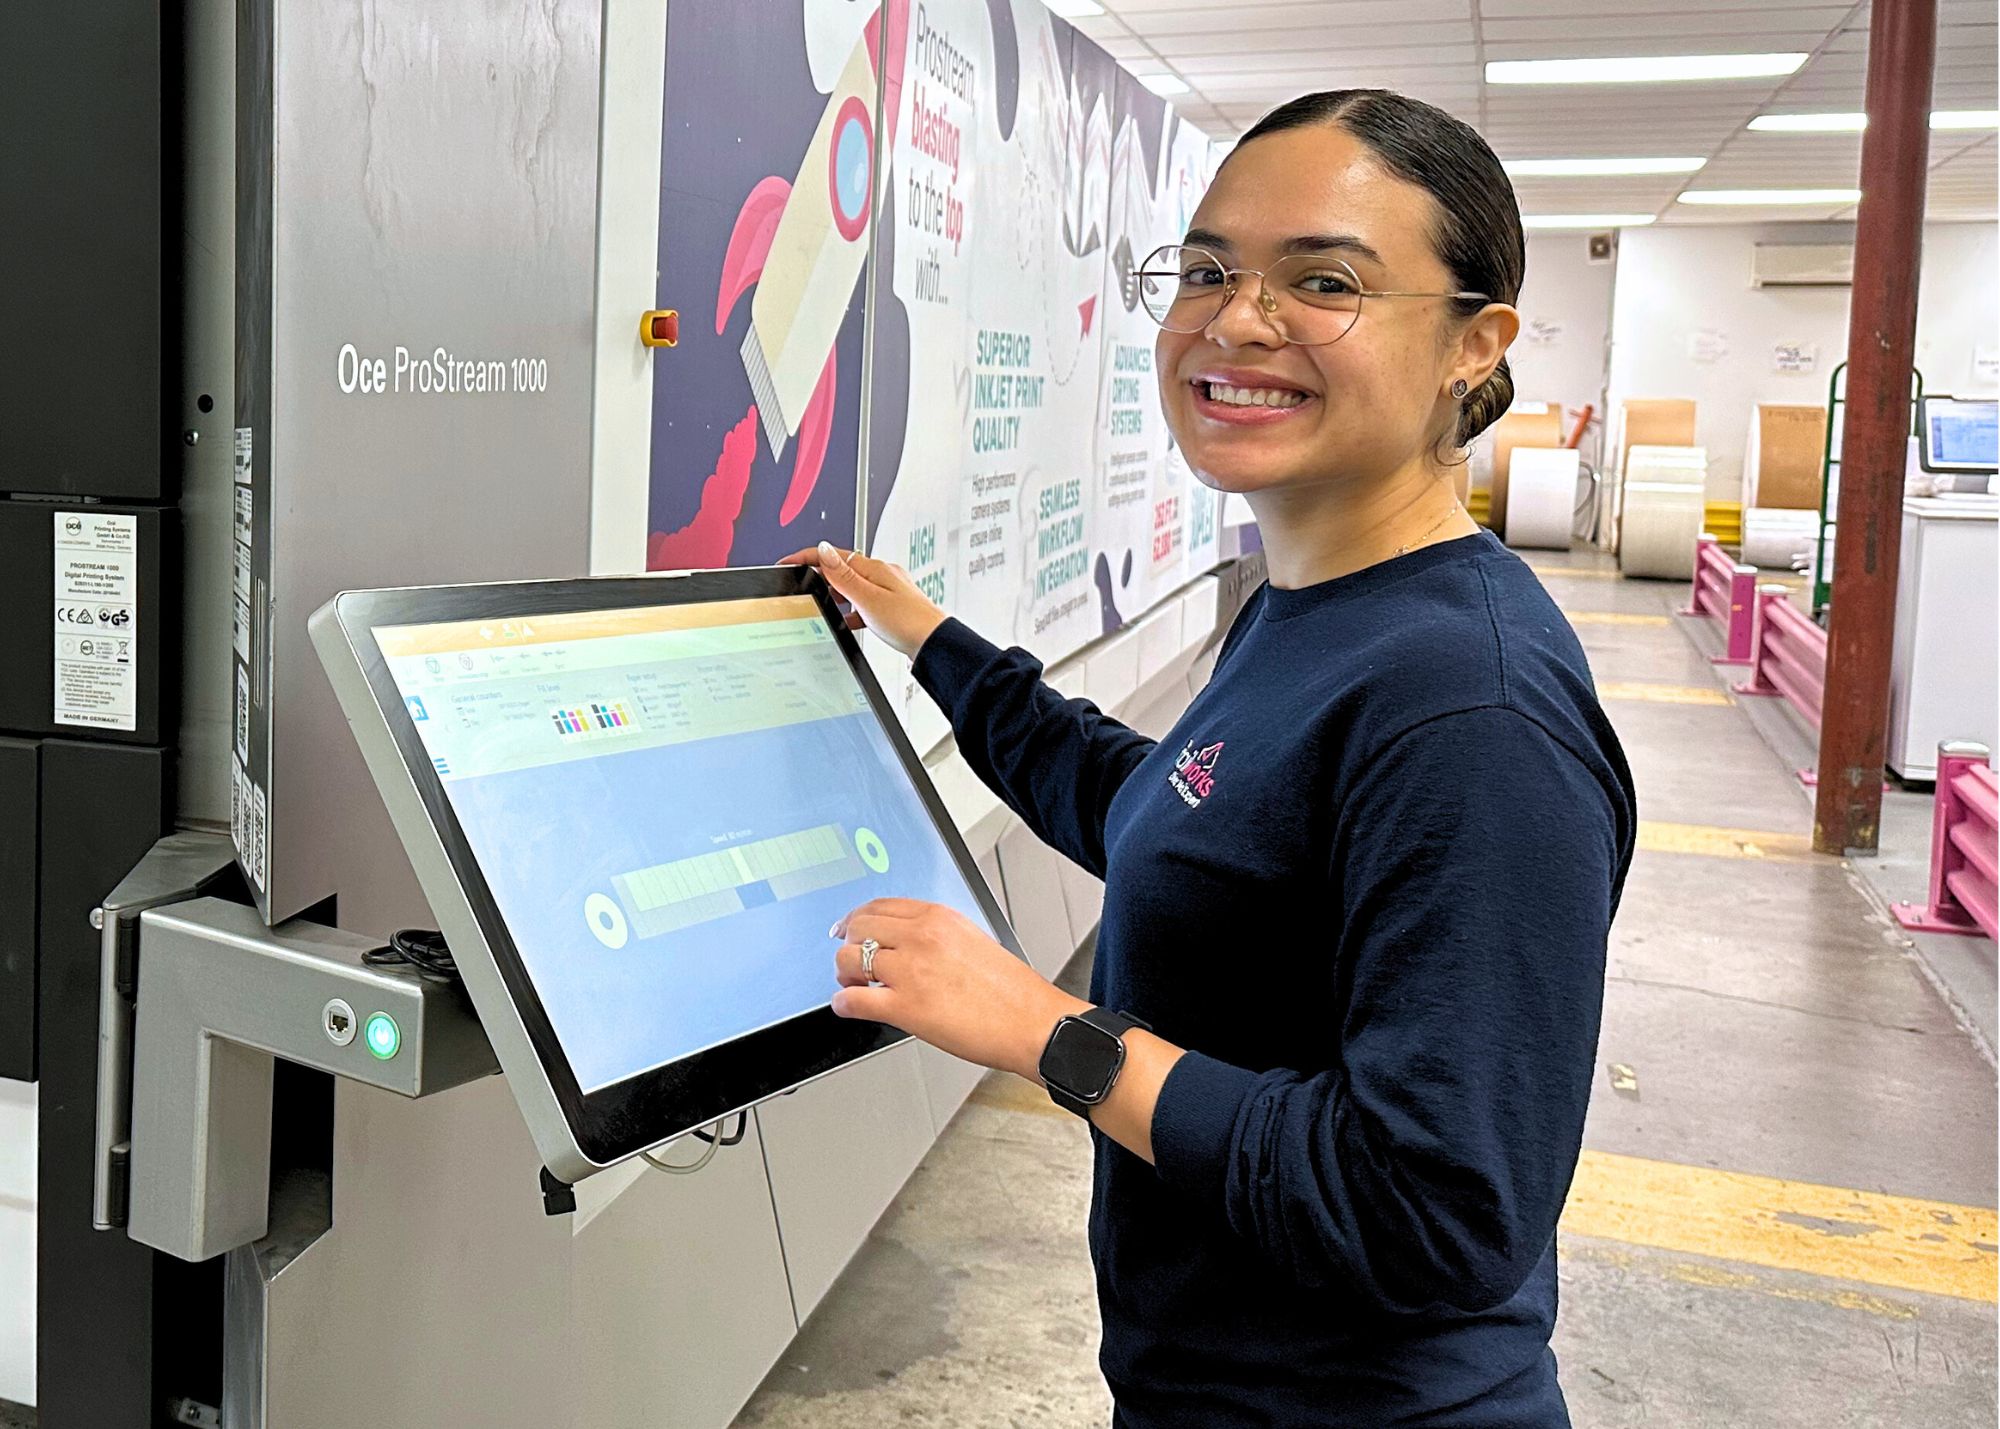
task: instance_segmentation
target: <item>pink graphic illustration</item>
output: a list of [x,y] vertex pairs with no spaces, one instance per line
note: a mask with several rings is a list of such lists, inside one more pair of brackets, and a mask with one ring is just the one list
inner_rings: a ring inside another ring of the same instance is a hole
[[[884,76],[878,58],[883,10],[866,24],[828,100],[794,181],[771,176],[754,187],[738,217],[726,257],[718,306],[718,333],[742,292],[754,283],[750,327],[740,351],[770,450],[777,457],[794,436],[799,442],[778,523],[788,526],[807,505],[824,462],[836,390],[836,337],[864,268],[869,209],[880,155],[871,119],[878,85],[886,92],[889,138],[893,143],[908,0],[891,0],[887,7],[891,61]],[[829,284],[844,289],[839,305],[827,302]]]
[[879,52],[880,26],[885,9],[889,20],[889,63],[886,73],[879,76],[883,91],[888,143],[892,148],[896,137],[901,97],[904,63],[904,49],[909,7],[908,0],[890,0],[883,10],[878,10],[864,28],[864,35],[871,57]]
[[[850,453],[856,436],[859,353],[858,291],[869,248],[871,208],[899,115],[910,0],[883,0],[868,21],[810,58],[811,22],[795,55],[762,19],[693,0],[670,0],[665,170],[690,180],[690,192],[735,213],[733,224],[717,225],[710,207],[662,201],[662,292],[672,271],[713,273],[717,284],[713,338],[689,344],[676,368],[657,384],[649,567],[714,566],[775,558],[796,522],[806,537],[851,533],[852,493],[821,490],[830,452]],[[707,116],[721,98],[742,97],[747,84],[759,97],[742,115],[743,130],[724,151],[744,161],[733,169],[712,150],[682,156],[688,124],[673,122],[680,108]],[[688,431],[727,431],[722,449],[689,514]],[[734,378],[702,349],[717,339],[741,361]],[[776,469],[759,471],[758,430]],[[878,96],[884,106],[883,135],[875,133]],[[833,480],[858,480],[843,465]]]
[[699,510],[687,525],[671,533],[653,532],[648,541],[647,568],[651,570],[699,569],[726,565],[734,536],[734,525],[741,511],[755,455],[756,410],[752,406],[726,436],[716,470],[703,481]]
[[780,513],[780,525],[789,525],[803,509],[815,486],[827,449],[837,392],[837,355],[829,352],[822,374],[801,421],[797,436],[799,443],[791,480]]
[[745,200],[732,229],[723,264],[714,326],[718,336],[723,334],[737,301],[761,276],[777,226],[792,188],[785,179],[774,175],[760,181]]

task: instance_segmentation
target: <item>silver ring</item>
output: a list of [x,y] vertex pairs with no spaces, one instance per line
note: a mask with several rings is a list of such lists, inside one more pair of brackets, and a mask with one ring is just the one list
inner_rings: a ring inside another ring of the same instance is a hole
[[874,960],[880,949],[880,943],[873,938],[863,939],[860,945],[860,968],[864,977],[871,983],[876,981],[874,973]]

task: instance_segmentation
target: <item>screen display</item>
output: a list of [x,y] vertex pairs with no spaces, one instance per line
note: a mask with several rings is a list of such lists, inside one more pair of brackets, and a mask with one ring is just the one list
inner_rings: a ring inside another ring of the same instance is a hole
[[1971,401],[1933,401],[1925,403],[1931,465],[1987,469],[2000,466],[2000,403]]
[[376,641],[581,1089],[586,1094],[824,1006],[837,988],[829,926],[860,903],[885,895],[945,903],[992,931],[812,597],[780,597],[375,628]]

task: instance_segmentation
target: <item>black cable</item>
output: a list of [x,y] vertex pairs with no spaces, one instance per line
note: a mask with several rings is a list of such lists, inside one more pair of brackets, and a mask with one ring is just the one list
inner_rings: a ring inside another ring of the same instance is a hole
[[[739,1112],[736,1129],[731,1134],[724,1136],[718,1141],[715,1136],[704,1130],[697,1129],[692,1134],[703,1142],[726,1147],[735,1146],[743,1140],[747,1130],[747,1112]],[[717,1123],[717,1129],[720,1130],[721,1123]]]
[[438,983],[449,984],[461,981],[446,941],[437,930],[403,929],[395,932],[387,945],[362,953],[362,962],[375,966],[411,965],[426,979]]

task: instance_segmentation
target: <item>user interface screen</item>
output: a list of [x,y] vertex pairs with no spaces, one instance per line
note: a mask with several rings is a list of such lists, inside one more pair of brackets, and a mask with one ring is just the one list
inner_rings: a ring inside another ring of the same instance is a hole
[[583,1092],[587,1093],[824,1006],[837,988],[829,926],[861,902],[890,895],[949,904],[991,930],[816,605],[807,595],[375,629],[380,649]]
[[1926,403],[1932,464],[1990,469],[2000,464],[2000,405],[1993,402],[1952,401]]

